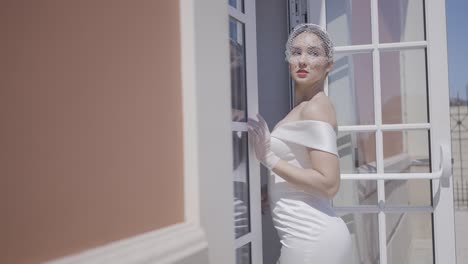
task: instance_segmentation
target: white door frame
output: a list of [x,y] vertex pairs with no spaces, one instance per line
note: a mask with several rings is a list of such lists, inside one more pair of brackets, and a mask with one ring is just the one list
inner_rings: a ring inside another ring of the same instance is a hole
[[[256,19],[255,0],[243,0],[244,12],[229,5],[228,10],[229,16],[241,22],[244,26],[245,40],[244,38],[245,48],[246,81],[247,109],[247,117],[256,118],[255,116],[259,109],[258,104],[257,54],[256,35]],[[261,195],[260,191],[261,187],[260,168],[259,162],[255,159],[255,155],[253,151],[249,146],[248,164],[249,200],[250,217],[249,221],[250,225],[250,232],[236,239],[233,251],[249,243],[251,246],[251,264],[260,264],[263,262],[261,205]],[[232,121],[232,132],[236,131],[247,132],[247,122],[236,122]]]
[[[375,108],[379,110],[375,114],[375,125],[340,126],[339,130],[344,132],[353,131],[368,132],[366,131],[376,132],[377,158],[378,173],[366,174],[342,174],[341,179],[346,180],[378,180],[378,204],[374,206],[360,206],[338,207],[334,208],[340,212],[371,212],[378,213],[379,225],[379,235],[380,263],[387,264],[386,219],[385,212],[433,212],[433,222],[434,230],[433,237],[434,243],[435,263],[442,264],[455,264],[455,247],[453,195],[451,172],[450,128],[448,75],[446,36],[445,1],[437,0],[425,0],[425,15],[426,41],[419,41],[378,44],[379,32],[377,12],[379,0],[371,0],[371,23],[373,44],[338,47],[335,50],[337,54],[341,54],[361,52],[372,52],[373,54],[374,97]],[[406,49],[427,48],[427,70],[430,123],[388,125],[382,124],[380,82],[380,50],[396,50],[401,48]],[[430,131],[431,143],[431,161],[433,173],[414,173],[410,174],[384,173],[382,152],[383,142],[382,131],[404,130],[420,129],[426,129]],[[384,180],[394,180],[397,179],[432,179],[433,199],[433,206],[391,206],[385,204],[385,191]],[[309,10],[317,8],[320,2],[320,20],[321,26],[326,27],[326,0],[309,0]]]
[[[433,180],[432,188],[438,191],[433,192],[433,199],[435,206],[442,205],[434,211],[434,235],[435,263],[456,264],[455,232],[454,219],[453,194],[453,181],[451,167],[451,159],[450,140],[451,136],[450,127],[450,118],[449,97],[448,74],[447,43],[446,36],[446,21],[445,0],[426,0],[426,28],[428,45],[427,49],[428,57],[428,68],[429,92],[430,104],[437,107],[430,107],[431,124],[438,129],[431,129],[432,145],[432,153],[435,153],[435,147],[438,142],[447,146],[445,155],[446,161],[447,178],[440,180]],[[443,161],[435,154],[433,165]],[[432,170],[435,171],[434,165]]]

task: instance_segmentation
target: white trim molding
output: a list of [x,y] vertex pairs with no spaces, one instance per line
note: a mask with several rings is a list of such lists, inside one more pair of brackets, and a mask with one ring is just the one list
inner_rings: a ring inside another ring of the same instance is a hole
[[198,171],[198,142],[197,109],[196,91],[195,52],[194,44],[195,40],[194,11],[194,5],[193,0],[180,0],[180,10],[181,62],[182,90],[183,126],[184,172],[184,187],[185,221],[190,221],[199,224],[200,222],[199,176]]
[[46,263],[53,264],[83,264],[106,263],[136,263],[140,264],[147,263],[161,263],[159,264],[173,263],[183,260],[202,251],[207,248],[207,243],[204,235],[199,226],[193,223],[183,223],[172,225],[165,228],[139,235],[131,238],[118,241],[81,253]]

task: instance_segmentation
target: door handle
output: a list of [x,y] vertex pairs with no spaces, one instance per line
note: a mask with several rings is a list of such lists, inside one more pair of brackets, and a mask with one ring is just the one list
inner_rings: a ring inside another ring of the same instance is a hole
[[452,176],[450,152],[447,144],[440,144],[440,159],[439,168],[436,172],[428,173],[393,173],[371,174],[373,173],[365,174],[342,174],[340,179],[349,180],[398,180],[421,179],[429,179],[440,180],[439,185],[433,199],[433,205],[427,206],[390,205],[386,205],[384,201],[380,200],[376,206],[354,206],[334,207],[335,210],[342,212],[388,212],[404,212],[413,211],[422,212],[420,211],[429,212],[433,212],[435,207],[438,205],[441,191],[441,187],[450,187],[450,177]]
[[440,168],[441,174],[439,178],[440,178],[442,187],[450,187],[450,177],[453,175],[451,167],[452,163],[451,154],[447,145],[448,144],[441,144],[440,147],[440,160],[441,164]]
[[438,179],[446,181],[451,177],[451,162],[449,149],[446,144],[442,143],[440,146],[440,160],[439,167],[438,171],[430,173],[374,173],[352,174],[341,174],[341,179],[344,180],[397,180],[420,179]]

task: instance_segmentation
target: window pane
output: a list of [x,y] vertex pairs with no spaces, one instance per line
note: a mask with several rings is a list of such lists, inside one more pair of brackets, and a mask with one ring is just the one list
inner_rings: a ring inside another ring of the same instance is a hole
[[[453,100],[450,107],[451,125],[452,156],[453,160],[452,166],[453,166],[454,203],[455,209],[458,210],[465,210],[468,218],[468,173],[467,175],[468,167],[468,102],[464,103]],[[468,87],[466,92],[468,97]]]
[[[466,264],[468,260],[468,241],[467,237],[468,231],[468,210],[461,210],[457,209],[455,212],[455,225],[456,247],[458,264]],[[461,262],[462,259],[466,263]]]
[[365,214],[351,213],[340,216],[345,222],[350,232],[353,246],[352,247],[353,252],[352,255],[352,259],[348,264],[359,264],[363,263],[370,264],[379,264],[379,233],[378,218],[377,214]]
[[387,250],[388,264],[416,263],[433,264],[432,217],[431,213],[388,213],[386,219],[387,231]]
[[[339,132],[337,142],[340,159],[340,169],[341,173],[376,173],[375,160],[375,132]],[[366,180],[345,180],[341,182],[340,189],[333,201],[333,206],[371,205],[377,204],[377,186],[376,181]]]
[[341,173],[376,173],[376,166],[375,162],[376,158],[375,149],[375,132],[339,132],[337,141],[338,151],[340,158],[340,167]]
[[340,182],[340,187],[339,191],[333,200],[333,206],[337,207],[342,206],[370,205],[377,205],[377,181],[373,180],[344,180]]
[[393,0],[391,1],[383,0],[378,1],[379,39],[381,43],[394,42],[416,41],[425,40],[424,11],[424,4],[423,0]]
[[428,123],[428,114],[426,68],[426,53],[425,49],[419,49],[417,50],[406,50],[385,52],[381,52],[381,70],[382,120],[385,124],[408,123]]
[[336,109],[338,125],[361,125],[374,124],[374,99],[373,84],[372,53],[359,53],[361,54],[343,55],[336,55],[333,66],[328,78],[329,90],[329,95]]
[[250,264],[251,262],[251,243],[249,243],[237,249],[236,250],[236,264]]
[[231,87],[232,121],[245,121],[247,114],[246,75],[244,29],[244,24],[231,17],[229,18],[230,50],[230,60],[231,82]]
[[386,203],[390,205],[403,205],[424,206],[428,206],[432,205],[431,198],[431,180],[414,180],[393,180],[385,181],[385,189]]
[[[452,155],[453,161],[452,165],[453,173],[453,189],[454,197],[456,246],[458,264],[468,264],[468,241],[467,237],[468,231],[468,150],[468,103],[453,98],[450,106],[451,126],[451,131]],[[468,99],[468,87],[466,93]]]
[[242,12],[244,12],[244,0],[228,0],[229,4],[229,6],[230,6],[237,9]]
[[233,140],[233,173],[234,195],[234,211],[235,233],[235,237],[237,238],[250,232],[250,215],[249,192],[248,155],[247,133],[245,132],[232,132]]
[[456,210],[465,211],[467,211],[467,217],[468,215],[468,179],[465,178],[466,176],[462,178],[460,177],[455,177],[455,174],[454,176],[453,182],[454,202],[454,206]]
[[426,173],[430,171],[429,140],[429,132],[426,130],[406,130],[404,131],[389,131],[383,132],[384,167],[384,173]]
[[352,0],[326,0],[326,7],[327,30],[334,42],[335,46],[340,46],[364,44],[371,44],[371,28],[370,5],[370,0],[350,1]]

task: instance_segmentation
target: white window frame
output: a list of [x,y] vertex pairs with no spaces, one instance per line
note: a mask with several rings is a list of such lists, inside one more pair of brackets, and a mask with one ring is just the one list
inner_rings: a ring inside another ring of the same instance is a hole
[[[244,0],[244,13],[228,4],[228,12],[230,16],[244,24],[244,33],[246,73],[247,116],[251,118],[256,118],[255,116],[258,111],[258,87],[257,64],[256,27],[256,21],[255,0]],[[233,251],[251,242],[251,264],[259,264],[263,263],[262,235],[261,202],[261,188],[260,167],[259,163],[255,158],[255,154],[249,145],[249,157],[248,162],[249,172],[249,199],[250,217],[249,221],[250,225],[250,232],[236,239]],[[245,122],[233,122],[231,124],[233,132],[238,131],[247,132],[247,126]]]

